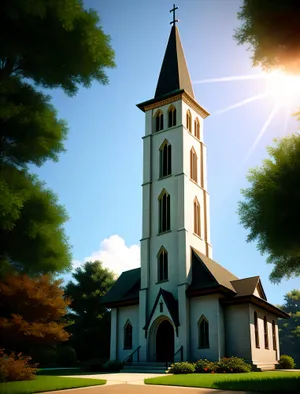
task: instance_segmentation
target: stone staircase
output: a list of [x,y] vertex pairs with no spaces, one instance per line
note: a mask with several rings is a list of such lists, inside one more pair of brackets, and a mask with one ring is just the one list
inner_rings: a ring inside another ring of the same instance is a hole
[[[163,362],[133,362],[129,364],[125,364],[122,370],[122,372],[127,373],[153,373],[162,374],[166,373],[166,364]],[[171,363],[168,364],[169,368]]]
[[279,365],[279,363],[277,362],[268,362],[270,363],[265,362],[263,363],[253,363],[252,368],[253,371],[269,371],[273,370],[278,369]]

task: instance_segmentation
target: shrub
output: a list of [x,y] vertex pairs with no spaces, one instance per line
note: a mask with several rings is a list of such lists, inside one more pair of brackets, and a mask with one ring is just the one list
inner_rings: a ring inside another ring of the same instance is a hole
[[92,359],[91,359],[82,363],[81,366],[82,371],[87,372],[99,372],[104,371],[104,366],[107,361],[107,358],[94,358]]
[[4,352],[4,349],[0,349],[0,381],[13,381],[30,380],[34,379],[37,369],[37,364],[30,364],[31,357],[25,356],[20,353],[16,355],[15,352],[11,352],[9,355]]
[[104,368],[106,371],[115,372],[119,372],[123,367],[123,363],[116,360],[109,360],[104,364]]
[[61,346],[57,348],[56,359],[56,365],[59,367],[73,367],[77,365],[77,356],[75,350],[75,349],[70,346]]
[[212,372],[209,370],[211,366],[210,364],[214,364],[213,363],[206,359],[199,359],[195,364],[195,372],[197,373],[199,373]]
[[187,362],[178,362],[173,364],[172,364],[168,372],[170,373],[177,374],[187,374],[192,373],[195,371],[195,367],[194,364]]
[[40,368],[52,368],[58,366],[56,365],[57,351],[55,346],[39,346],[41,347],[36,346],[36,347],[28,349],[28,354],[32,357],[32,361],[38,363]]
[[216,363],[216,372],[223,373],[233,373],[250,372],[252,368],[251,365],[246,363],[243,358],[233,357],[227,358],[223,357],[220,361]]
[[293,369],[295,367],[295,363],[293,358],[291,356],[285,355],[281,355],[281,356],[279,361],[281,368],[286,369]]

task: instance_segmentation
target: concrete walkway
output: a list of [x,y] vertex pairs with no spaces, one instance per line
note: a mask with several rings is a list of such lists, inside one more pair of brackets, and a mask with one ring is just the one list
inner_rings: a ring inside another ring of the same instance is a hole
[[[136,373],[112,373],[110,374],[75,375],[69,376],[71,377],[98,379],[103,379],[107,381],[106,385],[63,390],[47,392],[42,393],[45,394],[64,394],[62,393],[71,394],[124,394],[150,394],[174,394],[174,392],[180,394],[251,394],[250,392],[240,391],[233,391],[205,388],[192,388],[173,386],[149,385],[144,385],[144,379],[153,377],[166,376],[166,374]],[[68,377],[65,374],[64,377]]]

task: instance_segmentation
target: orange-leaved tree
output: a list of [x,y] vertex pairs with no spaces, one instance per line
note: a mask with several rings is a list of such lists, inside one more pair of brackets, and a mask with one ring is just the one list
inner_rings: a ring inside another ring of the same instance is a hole
[[15,350],[23,349],[29,345],[51,344],[63,341],[67,341],[70,335],[64,328],[70,324],[64,319],[70,300],[64,297],[64,291],[61,286],[63,280],[54,280],[48,275],[44,275],[32,278],[24,274],[16,274],[7,276],[0,281],[0,345],[6,349]]

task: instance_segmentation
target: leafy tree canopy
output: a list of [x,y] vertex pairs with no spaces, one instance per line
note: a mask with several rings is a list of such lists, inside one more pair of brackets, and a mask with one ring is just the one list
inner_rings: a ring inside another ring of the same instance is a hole
[[279,334],[281,349],[280,347],[281,354],[287,354],[293,357],[295,361],[298,368],[300,367],[300,290],[295,289],[290,292],[286,294],[284,298],[286,303],[279,307],[290,315],[290,319],[279,319],[278,325],[279,327]]
[[94,262],[87,262],[81,267],[77,268],[72,275],[74,281],[70,281],[66,286],[65,293],[71,300],[70,308],[72,312],[67,316],[74,321],[74,325],[70,327],[70,332],[73,334],[70,340],[71,345],[75,348],[78,358],[82,360],[97,357],[109,357],[110,333],[110,314],[105,307],[101,303],[101,299],[107,292],[115,282],[114,274],[103,266],[99,260]]
[[300,73],[300,26],[299,22],[300,14],[300,2],[297,0],[244,0],[241,10],[238,14],[238,18],[242,21],[242,25],[236,30],[235,37],[239,44],[249,44],[253,54],[253,63],[255,66],[260,65],[267,70],[275,68],[284,68],[287,72]]
[[89,86],[94,79],[105,85],[108,81],[105,71],[106,67],[114,67],[114,53],[110,45],[110,37],[104,33],[99,23],[99,18],[96,12],[92,10],[85,10],[81,0],[1,0],[0,5],[0,83],[10,75],[14,74],[31,79],[40,86],[51,88],[61,87],[69,94],[74,94],[80,85]]
[[241,223],[250,232],[246,241],[257,241],[260,252],[269,254],[267,262],[273,264],[274,268],[270,276],[271,281],[278,282],[285,277],[300,276],[300,212],[299,208],[300,204],[300,135],[296,134],[285,138],[275,140],[275,146],[267,148],[269,158],[264,160],[260,168],[250,170],[247,178],[251,185],[248,189],[241,190],[245,200],[240,202],[238,211]]
[[66,314],[70,301],[64,297],[64,292],[61,286],[61,280],[53,280],[47,275],[41,276],[37,278],[31,278],[26,275],[7,275],[0,283],[0,327],[1,333],[0,338],[1,346],[7,349],[19,350],[26,344],[50,344],[68,340],[69,334],[64,330],[68,323],[61,320]]
[[48,88],[61,88],[69,95],[74,95],[80,85],[88,87],[94,79],[105,85],[108,81],[105,70],[110,67],[114,67],[114,53],[110,45],[110,38],[102,31],[97,13],[92,10],[84,10],[82,0],[2,0],[0,4],[0,191],[1,195],[0,206],[0,270],[2,274],[16,268],[31,275],[42,273],[63,271],[71,266],[71,258],[68,243],[63,228],[67,216],[64,210],[58,203],[57,197],[33,176],[29,174],[29,165],[42,166],[48,159],[57,161],[60,153],[64,151],[64,144],[67,134],[67,127],[63,120],[58,119],[57,114],[50,102],[49,96],[37,91],[37,87]]
[[33,175],[24,170],[20,171],[14,167],[8,165],[3,168],[0,178],[0,223],[1,233],[0,252],[0,272],[3,276],[12,269],[25,272],[31,275],[52,272],[57,272],[67,270],[71,262],[71,255],[63,225],[68,218],[64,208],[58,204],[57,196]]

